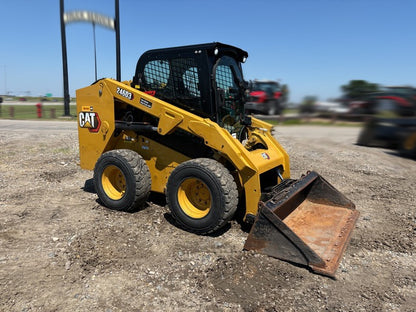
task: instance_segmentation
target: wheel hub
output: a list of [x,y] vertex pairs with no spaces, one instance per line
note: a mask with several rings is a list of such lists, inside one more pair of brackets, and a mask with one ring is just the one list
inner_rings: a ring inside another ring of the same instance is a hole
[[105,168],[102,175],[102,184],[104,192],[113,200],[120,200],[124,195],[126,191],[126,184],[125,177],[121,170],[117,166],[111,165]]
[[209,213],[211,206],[211,192],[204,183],[200,180],[196,178],[190,178],[183,181],[179,187],[178,192],[178,198],[179,204],[183,211],[190,217],[197,219],[205,217]]

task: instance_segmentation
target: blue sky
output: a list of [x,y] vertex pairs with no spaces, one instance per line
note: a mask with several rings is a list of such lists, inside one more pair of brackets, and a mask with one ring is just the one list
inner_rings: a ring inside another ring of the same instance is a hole
[[[341,96],[340,86],[353,79],[362,79],[383,85],[416,85],[416,1],[406,0],[396,1],[378,0],[331,0],[285,0],[279,1],[251,0],[213,0],[209,1],[187,0],[120,0],[122,80],[128,80],[132,78],[137,60],[143,52],[150,49],[217,41],[237,46],[249,52],[249,57],[244,66],[245,79],[278,79],[289,86],[291,102],[300,102],[304,96],[314,95],[323,100]],[[59,18],[59,0],[0,0],[0,93],[27,94],[35,96],[51,93],[55,96],[62,96],[62,59]],[[70,95],[75,97],[75,90],[92,83],[95,79],[92,25],[85,23],[74,23],[66,25]],[[96,33],[98,77],[116,77],[115,33],[97,26]],[[65,11],[80,10],[94,11],[114,17],[114,0],[65,0]]]

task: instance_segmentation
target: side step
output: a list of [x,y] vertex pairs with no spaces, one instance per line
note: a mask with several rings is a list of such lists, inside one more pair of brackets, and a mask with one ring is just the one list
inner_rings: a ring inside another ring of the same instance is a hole
[[345,249],[349,242],[351,235],[359,214],[353,203],[337,190],[316,172],[312,172],[283,188],[278,189],[267,202],[259,202],[259,211],[243,249],[252,250],[283,260],[307,266],[317,273],[334,277]]

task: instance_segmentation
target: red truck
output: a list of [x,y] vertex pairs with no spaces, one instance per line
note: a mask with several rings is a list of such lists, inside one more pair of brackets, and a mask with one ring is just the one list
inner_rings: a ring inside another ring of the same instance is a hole
[[275,81],[267,80],[257,80],[250,82],[249,90],[250,90],[249,96],[245,105],[245,109],[247,113],[257,113],[271,115],[280,114],[283,109],[282,91],[279,83]]

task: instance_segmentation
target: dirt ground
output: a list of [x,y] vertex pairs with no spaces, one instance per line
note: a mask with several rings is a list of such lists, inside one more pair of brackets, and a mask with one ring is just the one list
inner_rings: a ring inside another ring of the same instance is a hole
[[163,196],[152,195],[148,207],[135,213],[125,213],[109,210],[99,204],[91,186],[92,172],[79,169],[76,124],[71,122],[43,123],[38,127],[28,123],[0,122],[0,311],[294,311],[414,311],[416,306],[416,265],[415,260],[416,208],[416,161],[399,157],[393,151],[354,145],[360,129],[356,127],[289,126],[276,128],[275,135],[291,156],[292,177],[297,178],[308,170],[315,170],[355,203],[361,214],[337,273],[337,279],[332,279],[311,273],[306,269],[272,258],[242,250],[247,235],[236,221],[220,236],[198,236],[174,227]]

